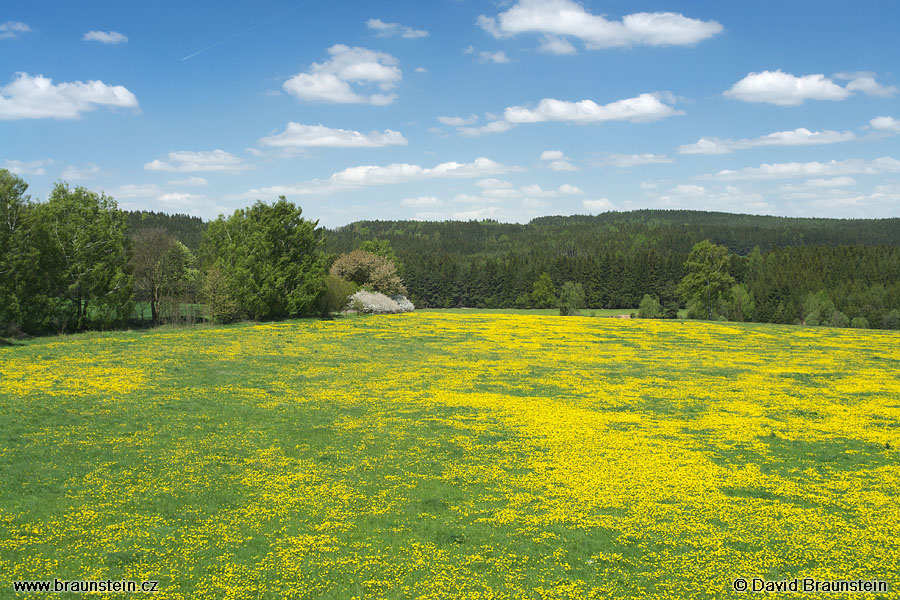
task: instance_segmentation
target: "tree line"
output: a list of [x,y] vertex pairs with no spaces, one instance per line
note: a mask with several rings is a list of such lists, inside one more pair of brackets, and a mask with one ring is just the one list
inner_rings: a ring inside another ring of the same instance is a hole
[[690,211],[647,210],[591,216],[543,217],[526,224],[506,224],[488,220],[464,222],[365,221],[328,231],[283,197],[271,205],[260,202],[209,222],[185,215],[120,211],[113,198],[59,182],[44,203],[32,201],[22,178],[0,169],[0,330],[44,333],[124,326],[144,319],[155,325],[166,321],[268,319],[317,314],[326,316],[345,307],[347,297],[361,287],[390,294],[406,292],[419,307],[537,308],[558,307],[564,315],[585,308],[639,308],[639,316],[671,317],[686,306],[695,318],[898,328],[900,313],[900,219],[798,219]]
[[[282,197],[271,205],[260,202],[203,225],[193,250],[175,236],[195,233],[202,221],[179,217],[171,219],[151,213],[139,217],[139,227],[129,228],[135,217],[119,210],[113,197],[57,182],[45,203],[31,201],[25,181],[6,170],[0,170],[0,335],[59,333],[126,326],[135,322],[137,306],[149,308],[151,324],[197,318],[201,302],[204,317],[221,322],[245,318],[261,320],[312,315],[326,316],[345,307],[348,298],[359,286],[327,271],[334,258],[324,252],[324,230],[302,216],[302,210]],[[386,284],[401,284],[398,276],[379,259],[365,263],[378,271],[361,283],[373,289]],[[376,255],[360,251],[364,258]]]

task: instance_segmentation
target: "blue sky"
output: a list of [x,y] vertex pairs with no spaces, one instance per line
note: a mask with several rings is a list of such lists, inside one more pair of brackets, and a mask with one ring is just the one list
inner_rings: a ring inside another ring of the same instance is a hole
[[524,222],[536,216],[650,208],[680,208],[793,216],[900,217],[900,36],[896,35],[900,6],[895,0],[837,1],[678,2],[573,0],[340,2],[264,0],[130,3],[117,2],[19,2],[0,8],[0,164],[27,180],[33,197],[44,200],[55,181],[63,180],[114,196],[122,208],[183,212],[207,218],[283,194],[324,225],[336,226],[362,219],[492,219]]

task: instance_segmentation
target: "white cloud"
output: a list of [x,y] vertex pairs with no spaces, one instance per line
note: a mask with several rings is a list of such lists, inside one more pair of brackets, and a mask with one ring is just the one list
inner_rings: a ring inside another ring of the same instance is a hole
[[134,95],[123,86],[109,86],[101,81],[94,80],[86,82],[77,81],[53,84],[51,79],[40,75],[33,77],[24,72],[16,73],[13,81],[0,89],[0,120],[47,118],[66,119],[79,118],[82,113],[94,110],[99,106],[137,108],[138,103]]
[[691,45],[717,34],[723,29],[720,23],[689,18],[673,12],[637,13],[624,16],[621,21],[611,21],[602,16],[590,14],[581,5],[571,0],[519,0],[514,6],[494,17],[480,16],[477,21],[482,28],[498,38],[505,38],[524,33],[540,33],[550,36],[571,36],[581,39],[587,48],[592,49],[636,45],[666,46],[671,45]]
[[880,97],[892,97],[898,93],[898,88],[894,86],[882,86],[875,81],[875,74],[871,72],[860,72],[856,73],[841,73],[835,74],[835,78],[849,81],[845,89],[852,91],[859,91],[871,96]]
[[894,118],[889,116],[882,116],[870,120],[870,126],[874,129],[880,131],[892,133],[900,133],[900,120]]
[[155,184],[126,184],[114,189],[111,194],[114,198],[119,199],[148,198],[155,198],[161,194],[160,188]]
[[426,37],[429,35],[428,31],[415,29],[395,23],[387,23],[375,18],[366,21],[366,26],[370,29],[377,31],[378,37],[390,37],[398,35],[407,39],[413,39]]
[[614,154],[608,156],[601,162],[623,168],[649,164],[661,164],[674,162],[674,160],[663,154],[643,153],[645,154]]
[[377,85],[382,92],[390,92],[402,78],[402,73],[397,64],[396,58],[386,53],[373,51],[362,47],[350,47],[338,43],[327,50],[331,57],[325,63],[313,63],[309,72],[297,74],[286,81],[282,87],[300,100],[311,102],[342,103],[366,103],[376,105],[388,105],[396,99],[396,95],[392,93],[387,94],[381,93],[361,94],[354,90],[353,84],[359,87]]
[[541,43],[538,49],[542,52],[551,54],[562,55],[573,54],[578,53],[576,49],[565,37],[554,35],[543,35]]
[[65,180],[82,180],[89,179],[100,173],[100,168],[96,165],[92,164],[88,164],[81,168],[71,165],[67,166],[63,171],[60,177]]
[[810,187],[819,188],[842,187],[847,187],[855,185],[856,181],[852,177],[846,176],[837,177],[826,179],[811,179],[806,181],[805,184]]
[[494,200],[504,200],[518,198],[522,196],[522,192],[521,191],[509,188],[492,188],[490,189],[485,189],[482,193],[482,197]]
[[636,97],[615,101],[605,105],[600,105],[590,100],[571,102],[547,98],[540,101],[535,109],[516,106],[505,108],[504,115],[506,121],[513,123],[531,123],[547,121],[573,122],[583,124],[610,121],[648,122],[684,113],[662,102],[659,94],[644,93]]
[[756,138],[735,140],[703,137],[695,143],[680,146],[677,151],[682,154],[703,154],[708,155],[729,153],[739,150],[770,146],[799,146],[829,144],[842,142],[856,139],[855,135],[850,131],[841,132],[829,130],[823,131],[811,131],[805,128],[799,128],[794,130],[776,132]]
[[487,62],[491,62],[499,64],[505,64],[510,62],[510,60],[506,55],[504,51],[498,51],[494,52],[486,51],[480,51],[479,55],[482,61]]
[[640,184],[641,189],[646,190],[651,190],[659,188],[659,184],[655,182],[649,181],[645,181]]
[[500,133],[509,130],[513,125],[507,121],[503,120],[496,120],[479,127],[460,127],[456,130],[461,134],[468,137],[475,137],[489,133]]
[[351,167],[335,173],[325,180],[318,179],[294,185],[279,185],[251,189],[241,193],[221,196],[226,200],[244,200],[262,198],[273,198],[282,195],[290,196],[299,195],[319,195],[373,185],[396,184],[433,179],[460,178],[479,178],[511,172],[524,171],[521,167],[505,165],[480,156],[470,163],[445,162],[429,168],[414,164],[396,163],[385,166],[363,166]]
[[314,147],[365,148],[371,148],[398,145],[407,145],[408,141],[401,133],[388,129],[383,132],[373,131],[367,134],[352,130],[340,129],[334,129],[321,125],[305,125],[289,121],[284,132],[260,139],[259,143],[264,146],[291,148]]
[[873,160],[851,159],[840,161],[831,161],[824,163],[814,161],[803,163],[795,162],[785,163],[763,164],[758,167],[749,167],[738,171],[732,170],[724,170],[712,175],[707,175],[703,178],[722,180],[756,180],[802,178],[820,178],[859,174],[872,175],[890,173],[900,173],[900,161],[891,157],[883,157]]
[[418,67],[413,70],[417,73],[426,73],[427,71],[427,69],[423,67]]
[[507,181],[494,178],[487,178],[475,182],[474,186],[486,189],[511,188],[512,184]]
[[615,205],[606,198],[601,198],[597,199],[588,199],[582,200],[582,207],[593,213],[607,212],[615,209]]
[[413,197],[405,198],[400,202],[405,206],[417,207],[430,206],[436,206],[441,204],[441,201],[437,198],[433,196],[422,196],[418,197]]
[[549,169],[560,172],[565,171],[571,172],[580,170],[576,166],[565,160],[556,160],[551,162],[547,165]]
[[540,159],[545,161],[554,160],[563,160],[568,159],[563,152],[559,150],[546,150],[541,153]]
[[444,116],[440,116],[436,119],[442,124],[455,127],[459,127],[474,124],[478,119],[478,115],[473,114],[468,117]]
[[192,176],[185,179],[167,181],[167,185],[180,186],[199,187],[208,185],[208,182],[205,178],[196,176]]
[[90,31],[85,33],[82,39],[84,41],[95,41],[107,44],[118,44],[127,42],[128,40],[127,36],[115,31],[110,31],[106,32],[102,31]]
[[28,33],[32,31],[30,27],[25,23],[17,21],[7,21],[3,23],[0,23],[0,39],[12,39],[18,37],[19,34],[24,33]]
[[52,159],[45,159],[26,162],[15,160],[5,159],[4,164],[4,168],[14,174],[19,175],[45,175],[46,171],[45,167],[53,163]]
[[168,153],[168,163],[157,159],[143,165],[144,169],[154,171],[183,172],[227,172],[234,173],[252,168],[240,158],[220,149],[212,151],[178,151]]
[[723,95],[746,102],[762,102],[785,106],[798,106],[806,100],[843,100],[851,95],[852,89],[842,87],[822,74],[815,74],[798,77],[780,70],[774,71],[752,72],[732,86]]
[[538,185],[535,184],[522,187],[521,191],[524,195],[532,197],[545,197],[543,198],[556,197],[570,195],[580,195],[584,193],[580,188],[569,184],[564,184],[560,186],[555,190],[544,190]]
[[385,166],[360,166],[348,168],[334,174],[328,180],[331,184],[352,186],[396,183],[436,178],[459,178],[480,177],[521,170],[517,167],[508,166],[480,156],[470,163],[448,162],[442,163],[430,168],[404,163],[396,163]]

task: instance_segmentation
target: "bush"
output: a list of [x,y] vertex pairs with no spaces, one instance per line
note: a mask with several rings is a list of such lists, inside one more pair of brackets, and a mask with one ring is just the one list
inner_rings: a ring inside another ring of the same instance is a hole
[[217,323],[226,323],[234,321],[238,318],[240,311],[238,303],[231,294],[225,277],[221,269],[214,265],[207,272],[201,287],[201,297],[206,305],[208,313],[208,319]]
[[820,314],[817,310],[807,314],[804,323],[809,326],[817,326],[821,324]]
[[389,314],[414,311],[414,307],[410,301],[403,296],[397,295],[392,298],[380,293],[363,290],[359,290],[350,297],[350,306],[359,313],[376,314]]
[[387,295],[404,294],[408,293],[397,271],[395,264],[385,257],[361,250],[356,250],[340,255],[331,266],[329,273],[334,277],[350,281],[363,288]]
[[359,289],[354,283],[335,277],[332,275],[327,275],[325,279],[325,290],[320,301],[320,309],[322,318],[329,318],[331,314],[345,309],[348,305],[349,299]]
[[570,281],[566,281],[563,285],[560,292],[558,306],[560,316],[570,316],[577,315],[580,308],[583,306],[585,298],[583,287],[580,283],[574,283]]
[[835,310],[829,322],[832,327],[838,327],[843,328],[848,326],[850,322],[846,314],[840,311]]
[[679,306],[677,302],[672,301],[666,303],[664,311],[664,318],[669,319],[677,319],[678,317]]
[[857,316],[852,319],[850,323],[850,327],[855,328],[860,328],[862,329],[869,328],[869,323],[866,318],[861,316]]
[[531,299],[528,293],[522,293],[516,297],[515,304],[516,308],[523,309],[527,309],[531,307]]
[[882,328],[892,330],[900,329],[900,310],[895,309],[882,316]]
[[663,317],[663,313],[661,305],[657,298],[648,294],[645,294],[639,305],[639,309],[637,314],[639,318],[647,319],[652,318],[659,318]]

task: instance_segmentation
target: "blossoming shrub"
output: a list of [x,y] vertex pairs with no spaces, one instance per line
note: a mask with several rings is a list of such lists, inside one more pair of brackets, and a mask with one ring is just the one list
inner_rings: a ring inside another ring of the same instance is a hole
[[370,314],[392,314],[413,311],[415,307],[408,299],[400,295],[389,297],[381,293],[361,290],[351,296],[349,300],[349,306],[351,309]]

